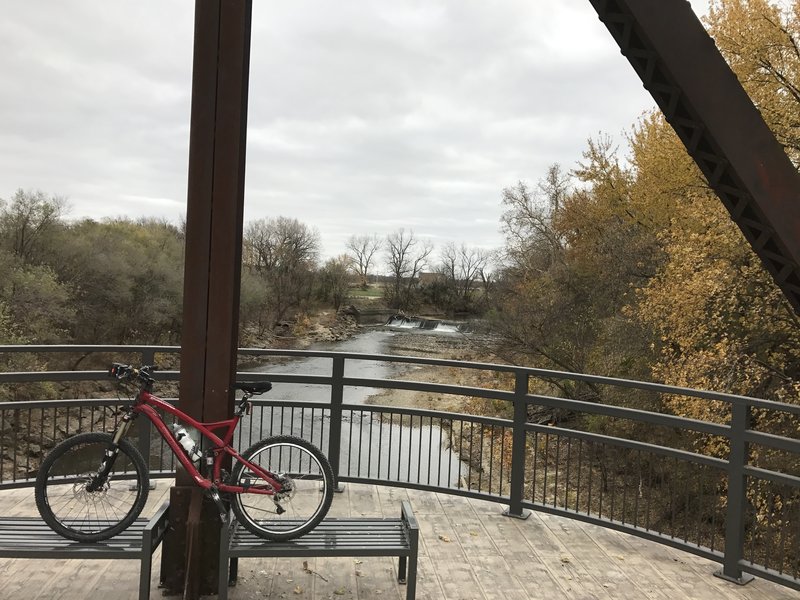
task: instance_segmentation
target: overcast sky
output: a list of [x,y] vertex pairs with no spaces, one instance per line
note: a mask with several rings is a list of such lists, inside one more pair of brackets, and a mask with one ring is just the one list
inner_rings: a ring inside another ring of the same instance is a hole
[[[376,2],[367,0],[299,0],[284,2],[254,0],[245,207],[245,220],[284,215],[319,229],[326,257],[341,254],[348,235],[375,232],[382,236],[403,226],[439,246],[449,241],[488,248],[500,246],[501,190],[523,179],[534,184],[555,161],[571,169],[580,158],[587,139],[604,132],[619,140],[639,116],[655,105],[588,1],[478,0]],[[4,2],[0,30],[0,198],[9,199],[18,187],[66,197],[70,206],[69,218],[162,217],[177,222],[185,214],[192,59],[193,2],[186,0],[115,1]],[[696,0],[691,4],[705,10],[706,0]]]

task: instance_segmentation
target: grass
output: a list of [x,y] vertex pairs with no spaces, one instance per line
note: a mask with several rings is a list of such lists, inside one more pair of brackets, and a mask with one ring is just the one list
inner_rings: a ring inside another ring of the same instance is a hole
[[359,287],[352,288],[349,290],[348,297],[353,298],[380,298],[384,296],[383,290],[381,286],[370,286],[365,290]]

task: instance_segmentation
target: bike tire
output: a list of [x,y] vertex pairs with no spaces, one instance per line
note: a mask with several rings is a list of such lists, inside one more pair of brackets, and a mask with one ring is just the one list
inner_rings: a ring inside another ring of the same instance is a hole
[[[233,495],[231,505],[238,520],[247,530],[260,537],[276,541],[283,541],[300,537],[314,528],[327,514],[333,498],[334,479],[331,465],[323,453],[310,442],[294,436],[275,436],[256,443],[243,453],[242,457],[268,471],[291,479],[293,490],[290,497],[277,498],[285,513],[279,515],[273,496],[245,492]],[[246,469],[244,463],[237,462],[231,476],[232,485],[250,488],[258,486],[262,489],[271,489],[268,483]]]
[[149,475],[144,461],[139,451],[128,440],[121,440],[113,471],[101,489],[91,492],[87,490],[86,484],[102,463],[105,453],[113,444],[113,436],[107,433],[91,432],[76,435],[58,444],[47,456],[40,467],[35,484],[35,498],[37,507],[42,518],[49,527],[65,538],[81,542],[94,542],[111,538],[126,529],[140,514],[146,502],[149,492]]

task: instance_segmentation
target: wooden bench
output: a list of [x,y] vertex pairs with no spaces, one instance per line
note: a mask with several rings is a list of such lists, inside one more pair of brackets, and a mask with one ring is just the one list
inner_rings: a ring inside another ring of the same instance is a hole
[[127,529],[113,538],[99,542],[76,542],[65,538],[54,532],[38,517],[0,517],[0,558],[23,558],[108,559],[135,559],[141,561],[139,584],[139,600],[148,600],[150,596],[150,581],[152,561],[152,554],[161,542],[168,526],[168,503],[165,503],[151,519],[139,518]]
[[[326,518],[310,532],[299,538],[285,542],[268,541],[255,535],[240,526],[231,515],[228,525],[223,525],[220,550],[219,600],[227,600],[228,586],[236,583],[239,558],[258,557],[348,557],[399,556],[398,581],[407,585],[406,600],[415,600],[419,528],[409,502],[402,501],[400,518]],[[226,568],[230,559],[230,570]]]

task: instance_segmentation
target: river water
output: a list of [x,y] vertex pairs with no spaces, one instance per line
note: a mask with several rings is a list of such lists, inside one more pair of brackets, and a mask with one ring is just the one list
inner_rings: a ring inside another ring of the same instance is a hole
[[[468,468],[449,448],[449,433],[441,427],[439,419],[424,417],[411,418],[385,412],[365,401],[382,390],[366,387],[344,387],[343,403],[358,406],[343,412],[340,451],[340,475],[457,488]],[[319,409],[255,407],[249,421],[243,420],[240,426],[243,432],[252,431],[252,441],[274,434],[291,434],[309,439],[327,453],[330,428],[330,413]],[[397,333],[386,328],[364,330],[346,341],[317,344],[310,349],[317,350],[371,354],[389,354],[389,342]],[[329,376],[332,369],[332,359],[312,357],[272,362],[249,370],[253,372]],[[272,400],[290,400],[294,403],[318,402],[329,403],[330,387],[323,385],[288,383],[275,383],[273,389],[262,398]],[[406,366],[381,361],[347,360],[345,367],[345,376],[378,379],[392,379]],[[419,335],[448,335],[435,332],[419,332]]]

